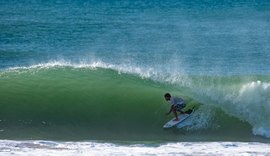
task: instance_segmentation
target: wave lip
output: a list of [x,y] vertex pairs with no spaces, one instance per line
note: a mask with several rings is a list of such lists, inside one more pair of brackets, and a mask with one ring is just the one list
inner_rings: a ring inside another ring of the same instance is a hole
[[137,74],[144,78],[149,78],[151,74],[152,75],[156,75],[158,73],[154,72],[153,68],[149,68],[145,69],[130,65],[119,65],[106,63],[102,61],[96,61],[89,63],[83,61],[79,63],[73,63],[69,61],[63,60],[59,61],[50,61],[46,63],[40,63],[35,65],[18,67],[14,67],[8,68],[8,71],[14,70],[18,70],[22,69],[26,70],[27,69],[47,69],[57,67],[63,67],[82,68],[96,69],[97,68],[110,69],[118,71],[120,73],[124,73]]
[[50,61],[45,63],[41,63],[29,66],[15,67],[8,68],[7,71],[26,70],[31,70],[47,69],[59,67],[68,67],[78,69],[85,68],[94,70],[98,68],[116,70],[119,74],[123,73],[136,75],[144,79],[151,79],[155,81],[162,82],[164,82],[172,84],[178,84],[186,86],[189,86],[191,82],[190,82],[188,77],[183,70],[179,71],[179,69],[177,70],[173,68],[175,67],[168,67],[169,69],[166,68],[166,70],[162,69],[158,69],[148,66],[141,66],[130,64],[117,64],[107,63],[103,61],[100,60],[88,62],[86,61],[80,61],[79,63],[75,63],[67,60],[52,60]]

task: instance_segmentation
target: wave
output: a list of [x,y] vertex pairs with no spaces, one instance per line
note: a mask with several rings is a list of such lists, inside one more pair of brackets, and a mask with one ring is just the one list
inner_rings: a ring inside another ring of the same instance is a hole
[[[188,104],[188,108],[196,106],[197,110],[191,120],[191,125],[186,128],[187,131],[207,131],[218,134],[230,131],[229,137],[243,133],[247,136],[251,127],[253,134],[270,138],[270,126],[268,122],[270,118],[270,77],[263,75],[235,76],[216,76],[186,75],[182,72],[173,73],[146,67],[137,67],[133,65],[118,65],[105,63],[101,61],[90,63],[73,63],[65,61],[55,61],[26,67],[15,67],[0,71],[0,91],[1,101],[0,120],[2,138],[21,135],[35,132],[37,139],[41,136],[56,138],[67,137],[87,136],[93,139],[110,137],[117,138],[121,137],[146,138],[175,138],[175,132],[169,133],[161,129],[162,125],[171,118],[163,115],[169,109],[169,105],[164,102],[163,95],[166,91],[175,95],[184,97]],[[22,128],[23,133],[18,133],[18,128]],[[57,133],[52,130],[57,128]]]

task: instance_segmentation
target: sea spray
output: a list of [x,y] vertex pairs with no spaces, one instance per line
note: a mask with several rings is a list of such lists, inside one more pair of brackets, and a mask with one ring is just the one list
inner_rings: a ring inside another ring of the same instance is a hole
[[[241,120],[250,123],[253,127],[253,133],[257,135],[261,135],[269,137],[270,130],[269,127],[270,125],[268,121],[270,120],[269,112],[270,100],[269,77],[259,76],[256,77],[252,76],[251,77],[245,76],[220,77],[218,77],[207,80],[202,77],[204,82],[200,81],[191,86],[194,93],[194,98],[203,103],[209,105],[220,108],[229,115],[236,117]],[[261,81],[256,79],[263,79]]]

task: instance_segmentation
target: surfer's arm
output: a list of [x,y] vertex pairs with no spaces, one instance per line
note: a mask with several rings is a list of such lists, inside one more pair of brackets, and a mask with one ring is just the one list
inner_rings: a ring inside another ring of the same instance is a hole
[[172,111],[174,107],[173,105],[172,105],[169,112],[165,114],[168,115],[172,112]]

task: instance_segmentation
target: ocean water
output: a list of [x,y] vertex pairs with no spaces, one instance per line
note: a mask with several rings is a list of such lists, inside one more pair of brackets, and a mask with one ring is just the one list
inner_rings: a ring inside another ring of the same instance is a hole
[[[44,155],[76,155],[165,155],[230,155],[234,154],[251,155],[269,155],[270,137],[270,9],[270,1],[230,1],[196,0],[192,1],[182,0],[163,1],[157,0],[150,1],[140,0],[71,1],[25,1],[7,0],[0,3],[0,155]],[[170,107],[163,98],[164,92],[170,92],[174,96],[183,97],[187,104],[187,109],[195,106],[196,111],[187,121],[187,127],[176,127],[166,130],[161,127],[174,116],[164,116]]]

